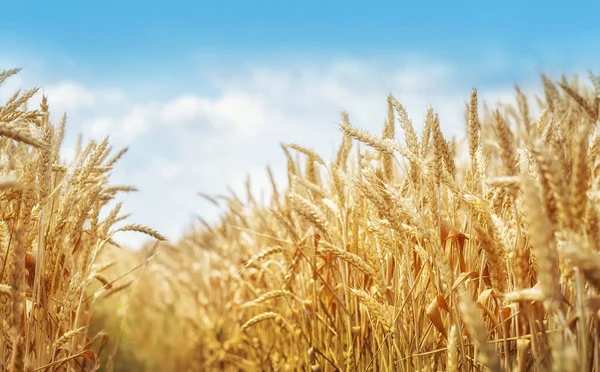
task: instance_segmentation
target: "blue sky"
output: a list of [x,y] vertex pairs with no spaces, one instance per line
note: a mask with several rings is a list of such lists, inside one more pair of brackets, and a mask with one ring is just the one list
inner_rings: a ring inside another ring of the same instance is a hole
[[[174,1],[109,1],[93,2],[71,1],[50,2],[34,1],[7,1],[1,8],[5,16],[0,23],[3,45],[22,47],[30,52],[68,56],[88,72],[113,69],[115,64],[133,74],[164,69],[165,64],[175,67],[187,67],[199,60],[222,63],[222,55],[232,63],[298,53],[317,55],[337,54],[357,56],[386,55],[405,52],[427,52],[440,57],[466,60],[483,56],[497,50],[531,59],[552,57],[556,65],[567,65],[571,59],[584,52],[598,54],[588,48],[600,35],[600,2],[592,1],[464,1],[313,1],[293,2],[271,1]],[[541,69],[550,66],[540,60]]]
[[[227,185],[241,191],[246,174],[250,174],[257,191],[268,184],[263,167],[270,163],[279,179],[285,180],[285,165],[278,142],[298,142],[329,156],[340,138],[336,126],[341,108],[348,110],[354,124],[378,133],[385,114],[385,96],[389,90],[403,101],[418,129],[429,104],[439,111],[444,130],[451,135],[462,133],[462,111],[471,87],[477,86],[485,100],[510,99],[515,82],[532,92],[538,87],[538,73],[545,72],[557,78],[560,73],[586,73],[586,69],[599,70],[600,2],[510,1],[494,2],[472,1],[386,2],[318,1],[290,2],[192,1],[4,2],[0,27],[0,69],[22,66],[23,72],[0,88],[0,101],[16,89],[40,86],[48,95],[56,118],[65,110],[69,116],[64,155],[68,159],[78,133],[96,139],[108,134],[115,147],[129,146],[131,150],[114,173],[114,182],[132,184],[142,191],[124,197],[126,212],[133,212],[131,222],[146,223],[176,240],[197,214],[214,219],[217,212],[197,197],[195,192],[224,193]],[[125,240],[133,246],[141,242],[129,235]]]

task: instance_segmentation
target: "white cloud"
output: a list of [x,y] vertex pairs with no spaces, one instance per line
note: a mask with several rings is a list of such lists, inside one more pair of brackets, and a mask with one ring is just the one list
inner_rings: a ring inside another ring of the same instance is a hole
[[[85,136],[96,139],[109,135],[112,140],[121,144],[129,144],[136,141],[142,135],[147,132],[150,126],[154,124],[158,110],[155,104],[141,103],[124,110],[116,110],[112,116],[93,116],[97,112],[88,113],[82,117],[83,124],[81,129]],[[119,115],[119,111],[124,111],[124,114]],[[98,110],[99,114],[103,110]]]
[[168,125],[172,125],[192,122],[203,118],[209,106],[209,102],[193,95],[186,95],[177,98],[167,103],[161,110],[161,118],[164,123]]
[[[255,197],[259,197],[261,189],[271,190],[265,167],[270,164],[278,180],[285,183],[285,161],[279,142],[294,142],[313,148],[325,158],[331,158],[341,138],[337,125],[342,108],[347,110],[354,125],[379,134],[386,114],[386,96],[389,89],[406,106],[416,128],[421,128],[429,104],[439,113],[443,130],[450,134],[463,133],[464,104],[468,99],[472,82],[461,77],[466,72],[451,64],[436,62],[405,62],[398,68],[362,61],[338,61],[318,66],[266,66],[224,74],[215,71],[214,79],[202,82],[216,88],[211,94],[189,93],[178,96],[153,97],[151,101],[135,99],[135,95],[127,94],[127,86],[97,88],[74,82],[59,82],[46,89],[49,99],[69,111],[67,147],[65,154],[71,153],[75,135],[81,131],[97,139],[109,133],[114,146],[130,145],[130,151],[115,168],[113,182],[120,184],[131,184],[141,191],[123,197],[125,212],[134,212],[130,221],[149,225],[175,240],[198,214],[211,219],[217,215],[216,210],[197,196],[198,191],[214,194],[225,194],[228,184],[243,198],[245,177],[250,173]],[[512,98],[511,84],[479,87],[484,98]],[[137,244],[145,237],[123,234],[117,239],[129,244]]]
[[97,94],[99,98],[103,101],[109,102],[113,103],[124,102],[127,98],[126,94],[122,91],[118,89],[101,89],[103,90],[99,90]]
[[226,93],[215,99],[190,95],[185,95],[174,99],[166,104],[161,111],[161,119],[165,124],[170,125],[192,124],[199,121],[208,121],[214,129],[228,130],[241,135],[250,136],[256,133],[265,121],[266,109],[265,105],[259,96],[242,91],[234,91]]
[[179,162],[174,162],[168,161],[162,158],[159,158],[154,167],[158,170],[158,176],[166,180],[172,179],[181,173],[184,169],[184,165]]
[[97,102],[97,95],[92,90],[77,82],[69,81],[61,82],[55,85],[48,86],[42,91],[47,95],[50,104],[63,108],[90,108],[95,106]]
[[110,130],[114,128],[115,122],[113,118],[107,117],[99,117],[91,120],[89,127],[89,132],[91,136],[96,137],[103,137],[109,134]]
[[251,136],[255,134],[265,123],[267,114],[266,112],[267,108],[260,98],[255,95],[244,92],[231,92],[224,95],[212,105],[208,115],[210,120],[216,128],[223,127],[235,130],[239,134]]
[[157,110],[155,106],[151,104],[142,104],[132,108],[120,122],[121,126],[118,131],[128,138],[131,139],[146,132],[153,121],[157,114]]

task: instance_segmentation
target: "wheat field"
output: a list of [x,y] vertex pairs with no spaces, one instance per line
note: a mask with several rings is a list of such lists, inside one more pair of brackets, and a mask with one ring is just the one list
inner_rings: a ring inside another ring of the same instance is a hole
[[[134,191],[132,187],[109,184],[110,172],[125,150],[112,155],[108,140],[79,146],[73,164],[61,164],[59,154],[66,121],[50,124],[46,99],[33,111],[25,106],[36,90],[19,92],[0,108],[0,200],[1,286],[3,320],[0,353],[2,371],[204,371],[600,371],[600,363],[600,139],[600,79],[591,74],[588,79],[542,76],[540,97],[515,88],[516,105],[479,103],[477,89],[466,95],[464,140],[445,137],[435,108],[430,108],[422,125],[414,125],[401,102],[389,95],[387,116],[379,135],[354,127],[350,117],[342,111],[339,127],[342,140],[334,159],[324,159],[307,144],[282,143],[282,154],[287,160],[287,184],[276,184],[271,169],[265,171],[273,183],[266,203],[252,194],[249,180],[246,195],[200,195],[223,210],[219,223],[201,222],[180,241],[168,242],[151,227],[121,223],[120,204],[113,205],[104,219],[98,217],[118,192]],[[112,236],[120,231],[139,231],[157,240],[135,253],[117,245]],[[1,73],[1,83],[19,70]]]

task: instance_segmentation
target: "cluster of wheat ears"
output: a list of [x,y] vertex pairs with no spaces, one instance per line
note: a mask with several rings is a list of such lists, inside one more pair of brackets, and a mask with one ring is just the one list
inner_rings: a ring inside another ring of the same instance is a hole
[[[113,230],[113,225],[127,217],[119,214],[121,204],[117,204],[104,219],[100,220],[100,211],[120,192],[133,191],[131,187],[108,184],[110,171],[126,150],[112,154],[107,138],[98,143],[92,141],[84,148],[79,144],[74,161],[69,165],[62,165],[58,156],[65,131],[66,116],[55,126],[50,123],[47,97],[42,97],[39,109],[27,110],[26,103],[37,93],[38,88],[16,93],[0,109],[0,371],[77,371],[97,369],[100,365],[98,356],[109,337],[101,332],[91,336],[86,332],[94,303],[123,289],[127,284],[114,285],[103,273],[111,264],[100,266],[97,259],[104,249],[114,249],[112,238],[116,231],[138,231],[161,239],[165,239],[149,227],[131,224]],[[0,84],[20,70],[0,71]],[[102,285],[90,290],[96,281]]]
[[[203,223],[178,242],[166,243],[142,251],[147,268],[133,272],[122,261],[111,271],[115,258],[111,226],[122,219],[118,205],[101,221],[98,212],[119,191],[130,191],[129,187],[108,185],[109,171],[122,152],[110,158],[107,140],[79,150],[71,166],[62,166],[57,158],[65,122],[54,128],[48,121],[48,108],[44,98],[39,110],[29,111],[21,107],[35,91],[15,95],[0,111],[1,156],[0,225],[3,315],[0,363],[14,370],[88,369],[100,364],[98,356],[108,336],[86,332],[90,310],[103,304],[110,317],[115,304],[102,298],[117,290],[127,294],[130,324],[118,321],[123,339],[134,343],[137,357],[153,359],[156,370],[391,371],[577,371],[600,370],[600,143],[600,80],[591,74],[589,87],[576,78],[554,81],[542,75],[544,95],[534,97],[541,114],[531,118],[530,97],[516,88],[516,105],[503,104],[496,108],[478,104],[477,92],[473,89],[466,110],[466,137],[463,154],[460,143],[445,138],[436,111],[428,109],[422,132],[418,134],[402,104],[391,95],[381,136],[353,127],[347,114],[342,113],[340,128],[344,135],[335,159],[329,162],[310,149],[296,144],[281,145],[287,160],[287,188],[276,184],[269,168],[272,186],[268,203],[254,197],[248,180],[246,198],[235,195],[202,196],[225,209],[218,224]],[[139,225],[127,225],[119,230],[136,230],[163,239],[155,231]],[[104,272],[135,278],[116,286]],[[403,141],[395,140],[397,124],[403,131]],[[137,279],[136,291],[122,288]],[[90,292],[94,280],[102,285]],[[14,71],[0,75],[1,82]]]

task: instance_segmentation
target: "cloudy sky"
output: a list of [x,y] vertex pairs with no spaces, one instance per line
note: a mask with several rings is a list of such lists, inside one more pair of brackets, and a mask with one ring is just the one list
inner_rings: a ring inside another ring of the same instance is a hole
[[[531,91],[538,88],[538,75],[543,72],[557,78],[562,73],[599,71],[600,1],[570,1],[567,6],[546,1],[457,2],[427,1],[362,2],[320,1],[287,2],[261,1],[157,1],[45,2],[34,0],[3,3],[0,25],[0,70],[22,66],[23,71],[0,87],[1,102],[17,89],[39,86],[48,96],[55,119],[66,111],[69,117],[63,154],[66,160],[72,155],[78,133],[97,140],[108,134],[115,148],[129,146],[130,150],[113,172],[113,183],[135,185],[141,192],[122,196],[126,211],[134,213],[129,221],[148,225],[176,240],[199,215],[213,221],[219,212],[196,195],[198,191],[214,194],[225,193],[228,186],[241,191],[248,174],[256,191],[267,187],[266,164],[272,165],[277,178],[284,180],[285,166],[279,142],[295,142],[319,151],[325,157],[330,157],[339,141],[339,111],[348,110],[352,124],[378,133],[384,120],[386,93],[392,92],[408,109],[415,126],[421,127],[428,104],[438,110],[445,133],[461,135],[464,104],[473,85],[489,101],[510,99],[515,82]],[[117,239],[135,247],[145,240],[143,236],[123,234]]]

